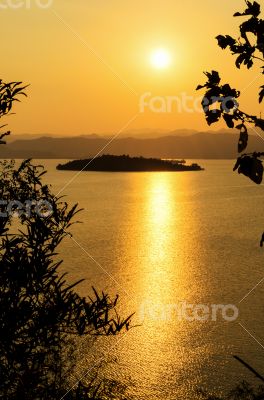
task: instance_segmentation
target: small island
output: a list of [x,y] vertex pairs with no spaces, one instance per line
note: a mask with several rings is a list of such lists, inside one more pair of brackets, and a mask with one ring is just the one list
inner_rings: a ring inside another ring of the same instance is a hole
[[131,157],[127,155],[116,156],[114,155],[103,155],[95,158],[76,160],[70,161],[64,164],[57,164],[57,170],[86,171],[95,171],[118,172],[142,172],[175,171],[179,172],[184,171],[202,171],[203,169],[198,164],[194,163],[190,165],[186,165],[186,160],[166,160],[153,158],[135,157]]

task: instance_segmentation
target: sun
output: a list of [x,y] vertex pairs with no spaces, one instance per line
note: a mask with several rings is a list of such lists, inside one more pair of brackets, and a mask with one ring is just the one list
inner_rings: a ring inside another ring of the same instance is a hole
[[170,65],[171,61],[171,56],[169,52],[167,50],[163,49],[157,49],[151,53],[151,63],[154,68],[158,69],[162,69],[166,68]]

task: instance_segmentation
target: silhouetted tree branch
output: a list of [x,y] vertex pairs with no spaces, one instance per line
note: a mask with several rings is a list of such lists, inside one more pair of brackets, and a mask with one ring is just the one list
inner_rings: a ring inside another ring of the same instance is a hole
[[[237,99],[240,97],[240,92],[232,87],[228,84],[221,84],[221,78],[217,71],[205,72],[208,81],[203,85],[198,85],[197,90],[203,89],[207,90],[202,101],[202,105],[208,125],[218,122],[222,117],[229,128],[236,128],[240,131],[240,135],[238,145],[238,152],[241,153],[247,148],[249,138],[247,124],[264,131],[264,119],[255,115],[251,115],[241,110]],[[260,18],[261,10],[260,4],[256,2],[251,2],[246,0],[245,2],[247,7],[243,13],[238,12],[233,15],[236,17],[243,17],[248,16],[249,18],[239,26],[240,36],[237,40],[229,35],[221,35],[217,36],[218,45],[223,49],[229,48],[232,54],[237,56],[235,64],[239,70],[243,64],[249,69],[253,67],[255,59],[264,63],[264,20]],[[263,166],[260,158],[264,154],[255,152],[250,154],[242,154],[238,159],[234,169],[250,178],[256,183],[261,184],[263,177]],[[263,100],[264,96],[264,85],[261,85],[258,97],[260,104]],[[261,67],[261,74],[264,74],[264,64]]]
[[[24,95],[22,96],[27,96],[25,92],[24,91],[27,87],[29,85],[23,86],[21,86],[23,82],[12,82],[6,83],[2,81],[4,80],[0,80],[0,118],[1,118],[10,114],[12,110],[14,102],[18,102],[20,101],[19,96]],[[2,140],[4,137],[10,135],[10,131],[3,132],[5,133],[0,134],[0,144],[5,144],[5,141]],[[7,126],[5,123],[4,125],[0,126],[0,130],[1,129]]]

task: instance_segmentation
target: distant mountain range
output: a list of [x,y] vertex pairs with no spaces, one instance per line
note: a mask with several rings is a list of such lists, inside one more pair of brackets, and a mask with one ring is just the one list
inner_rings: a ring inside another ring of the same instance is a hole
[[[193,135],[200,132],[192,129],[178,129],[171,131],[172,130],[158,129],[159,130],[151,129],[136,129],[134,130],[127,130],[121,133],[117,136],[120,138],[138,138],[143,139],[150,138],[150,139],[163,137],[166,136],[188,136]],[[115,135],[116,135],[116,131],[112,133],[102,133],[98,134],[96,133],[73,135],[68,135],[66,136],[46,133],[38,134],[28,134],[26,133],[17,135],[13,134],[8,137],[8,141],[9,143],[13,142],[17,140],[30,140],[39,138],[44,137],[61,138],[68,137],[94,139],[102,138],[109,139]],[[237,133],[237,130],[225,129],[224,130],[212,131],[206,131],[206,133]]]
[[[29,135],[13,136],[11,140],[7,137],[7,144],[0,147],[0,158],[7,158],[72,159],[89,158],[94,156],[99,153],[102,154],[123,155],[165,158],[208,159],[234,159],[237,155],[237,144],[239,134],[237,130],[230,130],[219,132],[197,132],[189,130],[183,130],[181,131],[176,131],[166,135],[157,134],[150,137],[143,137],[139,134],[128,133],[115,139],[109,144],[110,136],[87,135],[72,137],[56,137],[51,135],[42,137]],[[248,152],[255,151],[264,151],[264,139],[255,134],[251,134],[249,140]]]

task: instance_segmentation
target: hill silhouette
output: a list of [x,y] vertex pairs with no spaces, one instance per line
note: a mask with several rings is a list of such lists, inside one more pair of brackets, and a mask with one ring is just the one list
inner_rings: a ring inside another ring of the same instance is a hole
[[[114,155],[128,154],[132,157],[143,156],[143,157],[187,159],[236,159],[237,149],[238,134],[222,133],[213,133],[206,132],[185,136],[164,136],[156,138],[146,138],[142,139],[133,137],[127,138],[117,138],[108,145],[110,139],[102,137],[63,137],[59,138],[51,137],[42,137],[33,139],[21,140],[16,140],[2,147],[0,158],[47,158],[76,159],[93,157],[106,146],[105,152]],[[263,142],[261,137],[251,135],[249,139],[248,151],[261,151]]]

